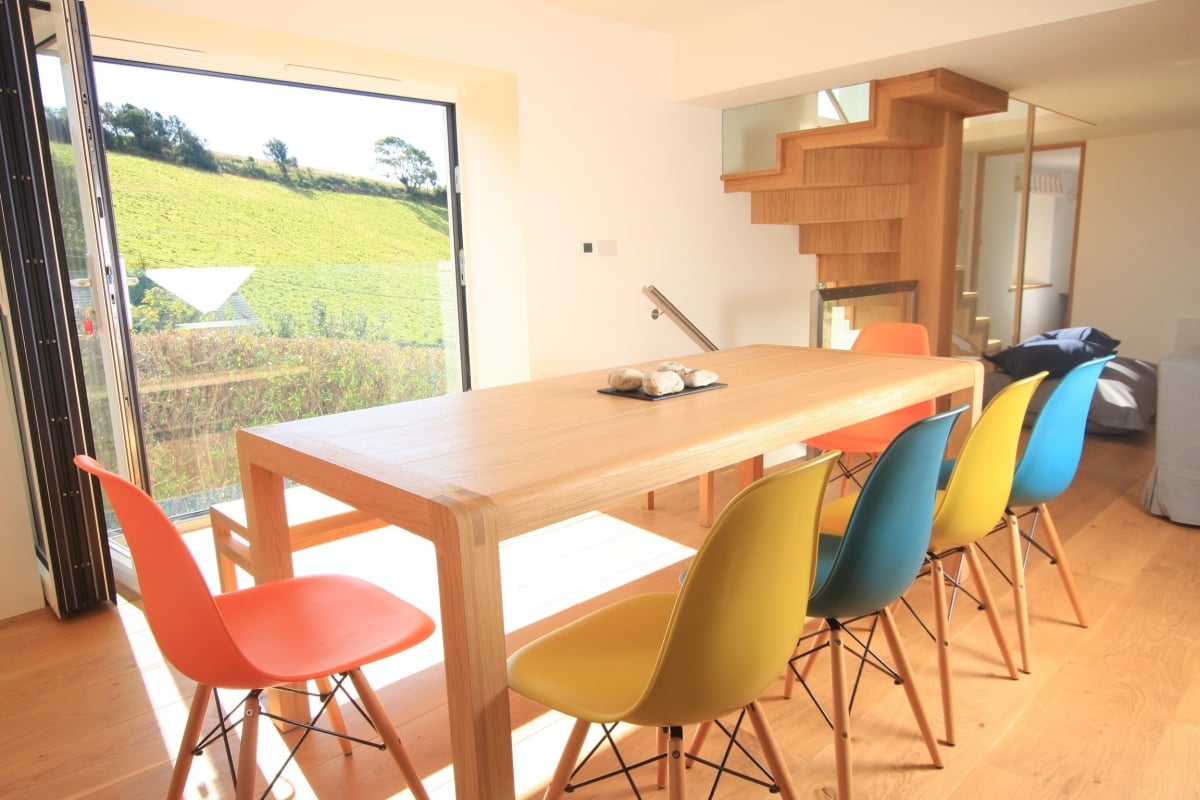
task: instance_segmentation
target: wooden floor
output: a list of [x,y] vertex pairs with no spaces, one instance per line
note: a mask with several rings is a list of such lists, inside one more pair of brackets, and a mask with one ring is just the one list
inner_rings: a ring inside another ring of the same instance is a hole
[[[944,769],[931,767],[900,689],[879,673],[866,674],[851,718],[857,796],[865,798],[1200,798],[1200,531],[1147,516],[1139,502],[1152,460],[1153,437],[1089,438],[1081,471],[1065,496],[1051,504],[1092,622],[1087,630],[1076,625],[1054,569],[1040,558],[1031,562],[1028,580],[1033,628],[1034,667],[1015,682],[1007,678],[982,613],[960,602],[952,620],[959,744],[942,750]],[[192,686],[163,663],[136,604],[125,602],[63,623],[42,611],[0,623],[0,798],[158,798],[164,793]],[[509,544],[504,565],[511,648],[589,608],[629,592],[676,586],[682,558],[700,541],[693,482],[659,491],[657,510],[644,511],[637,500]],[[437,641],[416,652],[385,661],[368,671],[436,799],[454,797]],[[312,739],[276,788],[274,797],[371,798],[409,797],[387,755],[358,746],[348,759],[327,739]],[[429,548],[389,529],[300,553],[297,572],[354,569],[433,610]],[[802,692],[783,700],[780,680],[762,699],[803,798],[835,797],[831,732]],[[513,709],[518,797],[538,797],[565,739],[568,723],[515,696]],[[928,713],[937,731],[942,729],[933,644],[909,615],[898,616]],[[189,798],[218,798],[233,795],[219,748],[209,748],[192,769]],[[260,748],[260,768],[273,776],[286,738],[267,726]],[[573,799],[631,797],[629,785],[612,780],[574,792]],[[723,778],[716,797],[743,799],[769,796],[752,784]],[[1015,651],[1011,597],[998,573],[989,575]],[[650,733],[634,729],[623,739],[623,753],[637,759],[650,752]],[[203,531],[187,535],[196,553],[211,571],[210,545]],[[705,769],[692,769],[689,798],[709,797]],[[660,797],[652,769],[640,771],[638,784],[646,798]],[[920,613],[928,610],[929,585],[922,582],[909,594]],[[812,687],[820,697],[827,689],[827,660],[818,662]],[[719,496],[732,494],[733,473],[719,475]]]

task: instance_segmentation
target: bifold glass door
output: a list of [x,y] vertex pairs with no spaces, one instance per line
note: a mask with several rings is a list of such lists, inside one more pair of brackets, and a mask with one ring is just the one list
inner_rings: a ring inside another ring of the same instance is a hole
[[[39,551],[50,573],[79,577],[71,595],[111,598],[110,544],[118,582],[137,586],[116,522],[68,463],[73,453],[87,451],[148,490],[174,519],[205,518],[209,504],[240,495],[234,433],[241,428],[469,389],[453,105],[101,59],[91,53],[84,4],[75,0],[28,0],[4,7],[17,97],[3,144],[33,165],[24,196],[5,201],[14,216],[5,239],[6,296],[30,318],[8,326],[13,371],[29,392],[21,401],[32,494],[40,511]],[[22,262],[44,265],[36,297],[27,290]],[[40,364],[32,355],[44,341],[59,344],[53,363]],[[44,393],[38,370],[49,370],[57,394]],[[28,257],[14,230],[42,249]],[[64,615],[95,599],[64,602]]]
[[83,480],[70,460],[80,452],[95,452],[129,475],[139,474],[137,439],[122,437],[138,417],[130,369],[124,368],[120,353],[128,352],[127,325],[120,323],[121,291],[107,190],[92,89],[86,67],[88,56],[82,6],[69,0],[4,4],[3,146],[6,171],[3,232],[5,328],[17,420],[20,427],[38,559],[47,600],[60,615],[67,616],[116,597],[102,506],[92,481]]

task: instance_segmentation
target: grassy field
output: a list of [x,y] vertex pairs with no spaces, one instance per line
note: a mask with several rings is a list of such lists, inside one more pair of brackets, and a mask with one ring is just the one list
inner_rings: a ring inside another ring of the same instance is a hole
[[119,243],[127,271],[176,267],[252,266],[256,270],[240,291],[254,313],[274,330],[312,322],[314,300],[319,300],[341,327],[378,332],[371,338],[430,345],[442,342],[439,264],[451,259],[446,209],[404,200],[294,188],[275,182],[200,171],[118,153],[108,157]]
[[[176,317],[154,317],[150,328],[135,326],[133,340],[151,481],[157,499],[177,514],[201,513],[211,502],[237,495],[238,473],[234,433],[238,428],[431,396],[459,388],[452,368],[457,346],[455,294],[446,208],[393,198],[303,189],[268,180],[205,172],[114,152],[108,158],[118,240],[127,271],[189,267],[252,266],[255,271],[238,291],[259,323],[207,329],[175,327]],[[155,302],[197,313],[147,280],[137,288],[140,311]],[[99,342],[83,338],[88,375],[104,374]],[[90,398],[95,416],[107,413],[102,386]],[[70,165],[67,150],[56,165]]]

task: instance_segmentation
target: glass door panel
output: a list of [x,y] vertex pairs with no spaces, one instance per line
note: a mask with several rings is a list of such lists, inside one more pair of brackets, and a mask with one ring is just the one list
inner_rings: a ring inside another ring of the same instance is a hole
[[[1082,146],[1038,148],[1035,143],[1030,170],[1023,287],[1018,341],[1039,333],[1067,327],[1078,207],[1078,190],[1082,159]],[[1041,119],[1040,115],[1035,130],[1035,142]]]
[[[92,444],[96,458],[136,483],[146,486],[145,461],[141,446],[137,400],[132,369],[128,355],[130,347],[125,278],[117,258],[105,162],[96,111],[89,42],[83,5],[72,0],[54,0],[47,8],[29,7],[37,48],[37,76],[49,149],[49,162],[69,284],[66,314],[72,322],[82,364]],[[114,515],[106,508],[109,544],[114,546],[114,566],[122,583],[134,583],[130,559]]]
[[466,370],[452,153],[453,107],[439,104],[103,60],[95,65],[121,257],[133,283],[130,290],[132,336],[150,475],[156,500],[175,518],[204,514],[213,503],[241,495],[234,433],[240,428],[351,410],[464,390]]
[[1008,111],[964,121],[963,209],[958,250],[966,299],[960,299],[956,319],[956,342],[961,342],[964,354],[993,353],[1033,335],[1068,325],[1083,148],[1081,144],[1048,144],[1039,139],[1053,137],[1077,122],[1051,111],[1010,99]]

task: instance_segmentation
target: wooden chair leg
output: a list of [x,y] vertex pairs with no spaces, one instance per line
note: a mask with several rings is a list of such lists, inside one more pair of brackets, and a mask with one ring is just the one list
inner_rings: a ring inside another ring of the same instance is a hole
[[590,723],[584,720],[577,719],[568,738],[558,764],[543,796],[543,800],[559,800],[564,793],[565,788],[577,763]]
[[764,473],[764,455],[759,455],[739,463],[738,469],[739,483],[739,488],[744,488],[757,480],[762,478]]
[[995,600],[992,594],[977,551],[973,544],[968,544],[963,549],[974,583],[979,591],[980,597],[985,607],[985,613],[1010,678],[1016,680],[1018,675],[1015,663],[1004,636]]
[[[660,758],[657,762],[657,786],[660,790],[667,787],[667,762],[665,758]],[[666,753],[668,745],[667,729],[661,727],[657,729],[656,745],[659,753]],[[686,765],[691,767],[690,763]]]
[[891,610],[885,607],[879,612],[890,651],[905,690],[911,708],[934,765],[939,768],[943,766],[934,734],[924,712],[908,660]]
[[421,779],[378,697],[360,669],[356,668],[348,673],[359,695],[359,699],[375,727],[387,750],[400,769],[408,788],[416,800],[430,800]]
[[[822,627],[817,633],[810,650],[812,650],[805,659],[804,664],[800,671],[800,678],[807,680],[815,663],[819,649],[828,640],[829,634],[827,624],[823,621],[818,621]],[[793,693],[796,676],[789,664],[785,674],[784,698],[790,699]]]
[[166,800],[180,800],[183,796],[187,779],[194,756],[195,748],[199,741],[209,702],[213,692],[212,686],[196,685],[183,736],[173,770]]
[[940,558],[931,558],[931,581],[933,592],[934,613],[936,618],[936,639],[945,736],[945,743],[952,747],[956,742],[951,686],[949,626],[944,567]]
[[[711,721],[707,721],[698,725],[690,746],[687,751],[689,754],[698,754],[704,743],[714,723]],[[694,759],[688,757],[685,761],[685,767],[689,768],[693,765]],[[665,747],[661,750],[665,753]]]
[[256,757],[261,697],[260,691],[256,690],[246,697],[243,707],[243,718],[240,735],[241,736],[237,772],[236,800],[254,800],[257,771]]
[[823,626],[818,632],[810,652],[801,671],[801,677],[807,679],[810,674],[815,664],[819,649],[828,642],[830,635],[828,625],[822,622]]
[[1021,660],[1021,671],[1028,674],[1031,670],[1031,653],[1027,594],[1021,547],[1021,539],[1018,520],[1015,514],[1008,512],[1005,516],[1009,533],[1010,571],[1016,616],[1018,642]]
[[1048,546],[1054,558],[1061,580],[1069,598],[1081,627],[1088,627],[1088,623],[1073,575],[1069,567],[1064,550],[1047,506],[1043,503],[1038,506],[1038,512],[1044,524]]
[[[326,708],[332,730],[343,735],[347,733],[343,716],[338,705],[336,697],[331,697]],[[333,691],[328,675],[315,680],[319,692],[324,696],[332,695]],[[344,738],[336,737],[344,756],[349,756],[353,753],[351,741]]]
[[833,621],[830,625],[830,655],[833,703],[834,740],[838,795],[839,800],[849,800],[852,796],[852,783],[849,720],[849,701],[845,685],[844,656],[841,625]]
[[703,527],[711,527],[715,517],[715,473],[707,472],[699,477],[698,481],[699,485],[698,491],[699,503],[699,525]]
[[751,723],[763,752],[764,759],[778,788],[781,800],[798,800],[799,796],[781,750],[760,704],[757,700],[746,707]]
[[[784,672],[784,684],[783,695],[785,699],[791,699],[793,694],[794,684],[796,679],[790,659]],[[793,651],[792,659],[796,657],[799,650],[799,644]]]
[[669,800],[686,800],[686,770],[684,762],[684,747],[682,727],[675,726],[670,728],[669,732],[667,750],[668,774],[668,794]]

